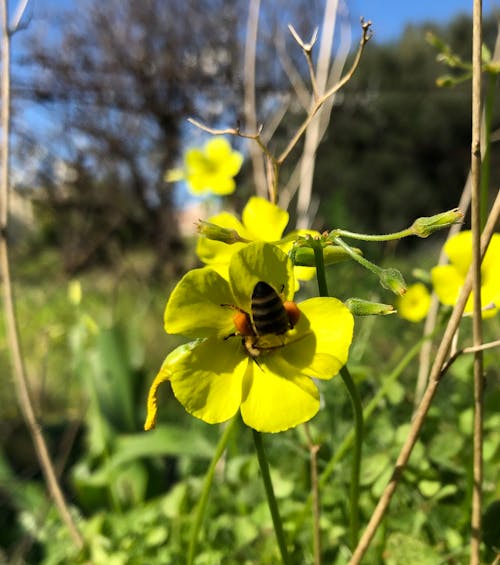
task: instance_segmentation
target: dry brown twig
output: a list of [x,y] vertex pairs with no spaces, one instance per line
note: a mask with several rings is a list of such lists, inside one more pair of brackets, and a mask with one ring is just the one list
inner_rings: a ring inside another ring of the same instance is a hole
[[226,128],[218,129],[207,126],[199,121],[188,117],[188,121],[195,126],[213,135],[232,135],[255,141],[265,155],[267,162],[268,171],[272,172],[268,176],[268,188],[272,201],[276,202],[279,169],[306,131],[311,122],[323,105],[351,79],[359,64],[365,47],[371,36],[371,22],[361,19],[362,34],[354,60],[350,68],[347,72],[336,84],[331,87],[322,95],[318,99],[313,105],[302,123],[283,151],[277,156],[273,155],[266,144],[263,140],[261,135],[263,126],[259,126],[256,132],[252,133],[242,131],[239,125],[235,128]]

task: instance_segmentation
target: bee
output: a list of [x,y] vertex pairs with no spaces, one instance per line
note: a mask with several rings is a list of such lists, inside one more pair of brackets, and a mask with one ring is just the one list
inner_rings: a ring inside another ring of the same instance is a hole
[[263,281],[258,281],[254,287],[251,298],[251,314],[238,309],[232,318],[237,332],[231,335],[242,335],[244,345],[249,355],[255,358],[259,356],[263,350],[269,350],[284,345],[275,340],[272,336],[282,336],[296,325],[300,317],[300,310],[293,301],[284,301],[272,286]]

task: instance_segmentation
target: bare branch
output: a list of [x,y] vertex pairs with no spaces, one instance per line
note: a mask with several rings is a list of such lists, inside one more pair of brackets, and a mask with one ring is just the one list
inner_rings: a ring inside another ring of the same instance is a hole
[[314,100],[316,100],[319,98],[319,94],[315,71],[312,59],[312,49],[316,42],[318,33],[318,28],[315,28],[312,36],[310,41],[306,43],[302,40],[297,32],[291,24],[287,25],[289,30],[295,40],[301,48],[305,56],[308,67],[310,77]]
[[276,160],[277,164],[281,165],[288,156],[307,129],[311,121],[324,103],[329,98],[339,90],[351,79],[359,64],[366,44],[372,36],[370,30],[371,22],[361,21],[362,31],[362,36],[360,40],[360,44],[353,63],[351,67],[344,77],[335,85],[329,89],[326,93],[319,98],[298,130],[283,152],[279,156]]

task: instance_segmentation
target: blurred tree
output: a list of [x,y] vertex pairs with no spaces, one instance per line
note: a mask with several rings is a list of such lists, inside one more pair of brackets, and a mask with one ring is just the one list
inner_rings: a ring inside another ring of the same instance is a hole
[[44,33],[34,40],[31,33],[24,63],[35,69],[35,78],[30,74],[22,92],[36,102],[53,107],[60,125],[38,172],[39,185],[46,191],[42,202],[49,207],[55,227],[52,233],[64,250],[65,266],[69,272],[82,268],[96,258],[97,251],[109,253],[116,242],[146,242],[156,250],[158,264],[175,264],[175,258],[182,246],[179,236],[171,187],[163,181],[165,170],[173,165],[180,152],[185,117],[202,107],[206,119],[219,116],[222,99],[230,105],[237,95],[234,88],[239,50],[238,33],[239,3],[227,0],[192,0],[184,2],[152,0],[142,2],[111,0],[107,2],[80,3],[73,12],[68,12],[50,35]]

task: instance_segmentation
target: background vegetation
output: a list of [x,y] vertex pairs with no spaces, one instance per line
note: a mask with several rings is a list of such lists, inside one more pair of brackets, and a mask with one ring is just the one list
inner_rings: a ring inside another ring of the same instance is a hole
[[[19,216],[13,251],[17,305],[33,400],[66,494],[90,547],[79,555],[49,501],[34,452],[13,394],[4,328],[0,337],[0,563],[183,563],[193,513],[220,430],[187,416],[165,386],[161,399],[161,421],[155,433],[143,434],[146,390],[166,353],[179,342],[163,333],[162,316],[165,301],[178,276],[197,263],[193,253],[194,236],[180,231],[179,221],[189,202],[185,193],[164,182],[164,171],[177,163],[185,147],[204,138],[185,123],[190,115],[214,125],[233,124],[241,117],[246,2],[218,0],[175,2],[91,1],[84,12],[69,12],[47,35],[31,24],[20,35],[13,76],[13,165],[21,170],[15,191],[33,205],[33,220]],[[312,214],[317,229],[341,227],[355,231],[386,232],[404,227],[416,219],[456,206],[470,167],[470,83],[447,89],[435,85],[444,69],[425,37],[430,28],[466,60],[470,59],[471,21],[461,17],[444,28],[430,25],[408,28],[398,40],[388,44],[370,42],[357,73],[336,98],[332,120],[317,157]],[[464,357],[454,365],[441,390],[387,518],[366,562],[394,564],[466,563],[471,493],[471,359]],[[389,476],[413,411],[417,360],[407,354],[422,335],[422,328],[394,317],[358,321],[350,364],[366,404],[377,398],[367,423],[361,497],[362,523],[366,521]],[[241,426],[232,439],[213,489],[197,564],[276,563],[279,557],[249,433]],[[302,117],[283,67],[281,41],[305,78],[307,70],[298,49],[283,31],[290,20],[306,38],[321,17],[321,3],[267,3],[258,41],[256,87],[259,121],[266,122],[284,102],[289,113],[272,140],[281,146]],[[331,438],[320,446],[319,467],[326,480],[322,490],[324,563],[347,562],[347,520],[350,452],[341,447],[352,429],[351,406],[339,379],[322,388],[325,407],[311,425],[315,438]],[[303,507],[309,491],[309,449],[301,429],[271,437],[270,460],[277,493],[296,563],[312,563],[310,515]],[[484,562],[491,562],[500,539],[500,436],[498,351],[485,353],[488,383],[485,426],[485,498],[488,516],[484,540]],[[366,249],[399,268],[410,281],[413,267],[430,268],[436,261],[443,238]],[[372,293],[372,299],[388,299],[354,264],[332,269],[330,285],[340,299]],[[254,189],[249,165],[243,168],[232,204],[237,211]],[[495,188],[500,184],[500,160],[493,144],[490,183]],[[493,51],[498,22],[485,21],[485,41]],[[484,330],[491,339],[500,334],[498,316]],[[291,198],[292,225],[296,218],[296,196]],[[33,128],[26,128],[26,111],[33,114]],[[497,103],[492,121],[494,130],[500,119]]]

